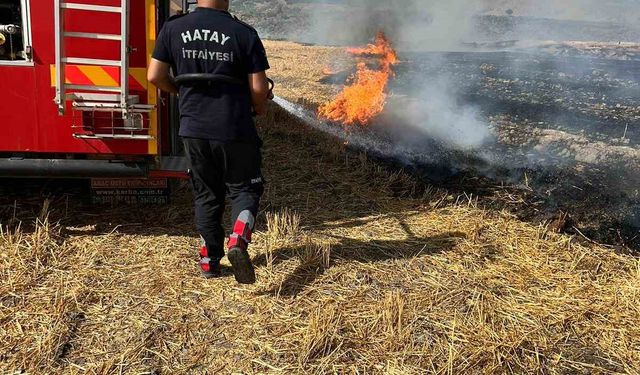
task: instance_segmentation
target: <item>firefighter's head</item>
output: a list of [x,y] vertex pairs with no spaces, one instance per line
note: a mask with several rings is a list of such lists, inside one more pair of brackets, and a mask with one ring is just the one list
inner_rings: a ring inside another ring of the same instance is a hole
[[211,8],[228,11],[229,7],[229,0],[198,0],[198,6],[201,7],[206,7]]

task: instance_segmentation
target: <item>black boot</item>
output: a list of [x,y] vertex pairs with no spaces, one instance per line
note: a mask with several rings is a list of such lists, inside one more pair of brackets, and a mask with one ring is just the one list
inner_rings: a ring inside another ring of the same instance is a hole
[[240,247],[232,247],[228,252],[227,256],[229,260],[232,265],[235,278],[238,283],[245,284],[252,284],[256,282],[255,270],[251,262],[251,260],[247,250],[243,249]]

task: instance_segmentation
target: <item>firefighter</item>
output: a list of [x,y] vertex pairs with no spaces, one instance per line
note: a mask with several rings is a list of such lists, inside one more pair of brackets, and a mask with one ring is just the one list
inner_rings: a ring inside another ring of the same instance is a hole
[[[207,278],[222,276],[220,261],[225,255],[225,233],[222,223],[226,195],[230,198],[232,205],[232,231],[227,244],[227,255],[237,282],[248,284],[255,282],[255,273],[247,248],[250,243],[264,182],[261,170],[261,141],[257,133],[252,114],[264,115],[267,100],[273,98],[265,71],[270,68],[264,47],[255,29],[233,17],[229,12],[229,0],[199,0],[195,11],[175,17],[167,22],[159,33],[148,72],[148,80],[162,90],[179,95],[180,121],[180,132],[191,167],[191,178],[195,201],[195,216],[197,229],[202,239],[199,264],[203,275]],[[208,73],[232,77],[246,83],[242,84],[219,82],[208,84],[178,86],[170,74],[171,68],[176,76],[195,73]]]

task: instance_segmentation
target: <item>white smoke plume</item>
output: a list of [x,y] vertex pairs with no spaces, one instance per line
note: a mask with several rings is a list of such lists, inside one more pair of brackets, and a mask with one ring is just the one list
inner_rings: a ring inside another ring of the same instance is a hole
[[415,95],[412,100],[399,104],[391,106],[390,110],[408,126],[412,127],[448,148],[468,151],[477,150],[487,143],[494,140],[494,134],[482,117],[477,108],[471,105],[458,103],[451,81],[446,77],[441,77],[426,84],[413,93]]

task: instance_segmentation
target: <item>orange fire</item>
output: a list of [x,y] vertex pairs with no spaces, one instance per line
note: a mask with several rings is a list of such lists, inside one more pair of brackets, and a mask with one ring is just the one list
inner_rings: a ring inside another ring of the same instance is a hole
[[365,62],[358,62],[356,74],[350,78],[351,84],[345,88],[334,100],[321,106],[318,113],[320,117],[333,121],[340,122],[346,125],[365,125],[382,112],[386,103],[387,95],[386,90],[389,80],[393,75],[392,66],[398,63],[397,54],[383,33],[379,32],[376,37],[375,44],[371,44],[363,48],[348,48],[347,52],[356,56],[374,56],[378,58],[380,67],[376,70],[369,68]]

